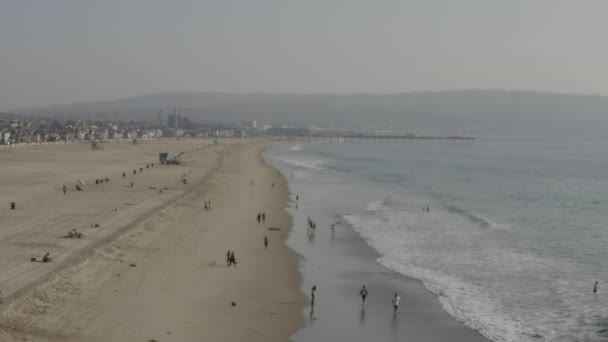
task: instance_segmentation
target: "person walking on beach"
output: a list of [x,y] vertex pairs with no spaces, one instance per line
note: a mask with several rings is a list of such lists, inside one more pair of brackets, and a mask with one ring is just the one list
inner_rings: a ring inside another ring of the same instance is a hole
[[231,263],[231,252],[229,249],[226,254],[226,257],[227,267],[230,267]]
[[235,267],[236,267],[236,263],[237,264],[234,251],[232,251],[230,257],[230,264],[231,264]]
[[66,194],[67,190],[67,189],[66,185],[63,185],[62,189],[64,196]]
[[264,221],[265,223],[265,219],[266,217],[265,212],[262,212],[261,218],[263,223]]
[[314,306],[315,304],[315,293],[317,289],[316,285],[314,285],[311,290],[311,306]]
[[365,285],[363,285],[362,289],[360,291],[359,295],[361,296],[362,300],[362,304],[365,304],[365,301],[368,294],[368,291]]
[[264,236],[264,247],[267,248],[268,244],[268,240],[267,236]]
[[259,211],[257,217],[258,225],[261,221],[261,214]]
[[598,281],[595,281],[593,288],[593,293],[597,293],[598,289],[599,289],[599,285]]
[[400,303],[401,299],[399,295],[396,293],[392,301],[393,309],[394,314],[396,314],[399,308]]

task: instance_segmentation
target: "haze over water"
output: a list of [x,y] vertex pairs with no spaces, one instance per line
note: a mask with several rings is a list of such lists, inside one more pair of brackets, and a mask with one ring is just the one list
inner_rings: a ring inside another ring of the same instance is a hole
[[[292,189],[301,196],[319,201],[328,217],[337,217],[357,231],[382,256],[377,262],[401,274],[421,280],[428,289],[437,294],[445,310],[494,341],[599,341],[608,338],[608,300],[604,294],[608,281],[607,251],[608,233],[605,227],[605,214],[608,210],[608,161],[605,157],[608,143],[563,142],[504,139],[481,139],[474,145],[420,143],[390,144],[316,144],[278,145],[269,150],[270,159],[287,172],[293,172]],[[592,294],[593,282],[600,281],[600,294]],[[430,213],[423,212],[424,206],[430,206]]]

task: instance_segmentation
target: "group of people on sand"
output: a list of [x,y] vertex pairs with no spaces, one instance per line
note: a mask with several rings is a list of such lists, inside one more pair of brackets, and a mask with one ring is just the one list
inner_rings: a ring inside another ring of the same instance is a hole
[[109,183],[110,179],[107,177],[99,179],[97,179],[95,181],[96,186],[98,184]]
[[66,237],[69,238],[79,238],[79,239],[83,237],[83,234],[80,232],[79,232],[74,228],[67,233]]
[[236,260],[234,251],[227,250],[226,257],[227,267],[233,266],[236,267],[237,262]]
[[257,219],[258,224],[261,223],[265,222],[265,218],[266,218],[265,212],[258,212]]

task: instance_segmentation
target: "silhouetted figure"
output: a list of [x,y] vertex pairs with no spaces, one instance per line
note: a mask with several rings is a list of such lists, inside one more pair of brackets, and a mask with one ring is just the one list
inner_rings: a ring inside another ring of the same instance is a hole
[[265,221],[266,216],[264,212],[263,212],[261,216],[262,222],[266,222]]
[[597,293],[597,292],[599,288],[599,284],[597,280],[594,284],[593,289],[593,293]]
[[50,255],[51,254],[47,252],[43,257],[42,259],[43,260],[41,261],[46,263],[51,261]]
[[359,295],[361,296],[362,300],[362,304],[365,304],[365,301],[368,294],[368,291],[365,285],[363,285],[362,289],[360,291]]
[[66,185],[63,185],[62,189],[64,196],[67,192],[67,188]]
[[268,240],[267,236],[264,236],[264,245],[266,249],[268,246]]
[[230,267],[231,263],[231,252],[229,249],[226,254],[226,257],[227,267]]
[[232,251],[230,257],[230,264],[231,264],[235,267],[236,267],[236,263],[237,264],[234,251]]
[[316,285],[312,287],[311,292],[311,306],[314,306],[315,304],[315,293],[317,289]]
[[257,216],[257,220],[258,224],[261,222],[261,213],[259,212]]

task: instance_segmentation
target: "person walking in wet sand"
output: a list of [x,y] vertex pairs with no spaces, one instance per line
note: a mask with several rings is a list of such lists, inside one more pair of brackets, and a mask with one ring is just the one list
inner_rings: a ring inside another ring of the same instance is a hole
[[315,293],[317,289],[316,285],[312,287],[311,292],[311,306],[314,306],[315,304]]
[[261,213],[259,212],[257,216],[257,220],[258,224],[261,222]]
[[66,185],[63,185],[62,189],[64,196],[66,194],[67,190],[67,189]]
[[365,285],[363,285],[362,289],[360,291],[359,295],[361,296],[362,300],[362,304],[365,304],[366,298],[368,294],[368,291]]
[[267,248],[268,246],[268,240],[267,236],[264,236],[264,247]]
[[595,281],[593,288],[593,293],[597,293],[599,289],[599,285],[598,281]]
[[231,263],[231,252],[229,249],[226,254],[226,257],[227,267],[230,267]]
[[265,212],[262,212],[261,216],[262,222],[265,222],[265,218],[266,218]]
[[397,294],[395,294],[393,300],[392,299],[393,310],[394,314],[396,314],[399,308],[401,299],[399,295]]

